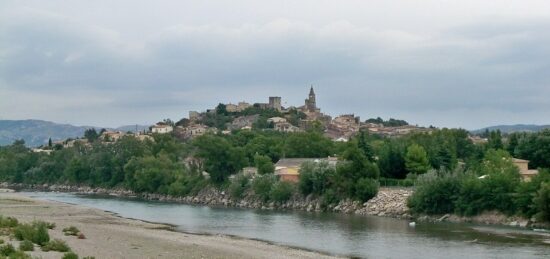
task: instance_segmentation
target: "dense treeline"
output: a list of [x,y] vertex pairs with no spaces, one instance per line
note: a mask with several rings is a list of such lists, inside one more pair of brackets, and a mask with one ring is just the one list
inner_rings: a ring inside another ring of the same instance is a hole
[[550,173],[549,169],[543,169],[530,181],[521,181],[518,169],[513,163],[511,158],[505,150],[490,150],[486,153],[483,162],[474,169],[466,170],[462,168],[458,168],[453,171],[442,170],[438,171],[432,171],[419,177],[415,192],[409,201],[409,206],[414,211],[420,213],[435,214],[456,213],[460,215],[470,216],[479,214],[485,211],[498,211],[510,215],[521,215],[529,218],[535,216],[544,221],[550,221],[550,210],[549,206],[550,196]]
[[[53,183],[76,184],[111,188],[120,187],[136,191],[176,195],[185,195],[197,192],[210,184],[229,189],[235,197],[251,191],[265,200],[283,201],[299,190],[304,195],[318,195],[328,202],[335,202],[345,197],[365,201],[376,195],[379,177],[417,182],[417,191],[411,202],[411,206],[416,212],[433,213],[455,212],[468,215],[476,214],[489,209],[532,215],[541,212],[540,206],[536,207],[536,201],[544,200],[544,191],[548,181],[545,170],[541,170],[540,177],[529,183],[520,183],[517,168],[506,163],[495,163],[512,155],[516,157],[532,160],[535,167],[548,168],[550,164],[550,131],[527,134],[512,134],[507,139],[498,132],[490,132],[488,144],[474,145],[468,137],[468,132],[460,129],[435,129],[430,133],[417,133],[398,138],[386,138],[361,132],[349,142],[333,142],[315,128],[307,132],[295,133],[282,133],[270,130],[235,131],[230,134],[207,134],[196,138],[192,141],[183,142],[168,134],[153,136],[153,140],[141,141],[131,136],[126,136],[115,142],[102,142],[97,138],[87,138],[94,141],[89,145],[76,144],[71,148],[52,147],[55,151],[50,154],[32,152],[20,141],[0,148],[0,181],[32,184]],[[278,182],[273,175],[274,169],[273,164],[282,158],[321,158],[335,155],[340,159],[336,167],[323,163],[307,164],[302,167],[299,185]],[[237,173],[247,166],[256,167],[261,175],[254,180]],[[238,175],[233,180],[229,181],[231,175]],[[209,178],[203,175],[203,171],[208,172]],[[438,203],[448,207],[439,208]],[[488,175],[481,180],[477,177]],[[224,114],[223,109],[216,114]]]
[[[537,133],[514,133],[505,138],[497,131],[487,133],[488,141],[486,145],[475,146],[463,154],[470,154],[465,158],[463,166],[443,168],[420,176],[416,183],[416,191],[409,201],[409,206],[414,211],[420,213],[434,214],[455,213],[468,216],[480,214],[485,211],[498,211],[510,215],[518,215],[529,217],[537,216],[541,220],[550,221],[550,129]],[[521,158],[531,160],[530,167],[539,169],[539,174],[529,181],[521,181],[519,169],[513,162],[512,157]]]

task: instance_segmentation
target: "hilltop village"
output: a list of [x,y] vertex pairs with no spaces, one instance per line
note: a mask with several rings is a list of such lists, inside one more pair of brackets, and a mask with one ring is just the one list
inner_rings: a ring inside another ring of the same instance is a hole
[[317,105],[315,90],[311,87],[307,98],[302,106],[296,107],[282,107],[282,97],[275,96],[269,97],[268,102],[251,104],[243,101],[236,104],[228,103],[224,104],[220,103],[217,107],[202,112],[194,111],[189,111],[189,117],[175,123],[170,121],[160,122],[150,128],[152,133],[167,133],[171,132],[184,139],[188,139],[205,134],[207,132],[220,132],[227,135],[233,130],[249,130],[253,129],[272,130],[283,132],[301,132],[313,129],[323,131],[325,136],[335,141],[346,142],[354,136],[361,130],[368,130],[369,133],[384,136],[400,136],[415,132],[428,132],[432,129],[409,125],[406,121],[392,119],[385,121],[379,118],[361,121],[359,116],[352,114],[344,114],[333,118],[329,115],[323,113]]

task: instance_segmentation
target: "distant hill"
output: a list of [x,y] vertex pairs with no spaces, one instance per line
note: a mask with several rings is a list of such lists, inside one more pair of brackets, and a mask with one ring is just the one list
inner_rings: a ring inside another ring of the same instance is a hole
[[[48,121],[38,120],[0,120],[0,145],[7,145],[12,143],[18,139],[24,139],[27,146],[32,147],[39,146],[47,143],[49,138],[51,137],[53,141],[62,140],[69,138],[74,138],[83,136],[85,130],[91,128],[98,130],[104,127],[90,126],[76,126],[68,124],[60,124]],[[106,128],[110,130],[131,131],[135,131],[137,125],[130,125],[126,126],[122,126],[116,129]],[[148,126],[138,125],[138,131],[148,128]]]
[[499,130],[503,133],[524,132],[536,132],[540,131],[544,129],[550,128],[550,125],[544,125],[522,124],[517,124],[515,125],[500,125],[488,127],[476,130],[471,131],[471,133],[476,134],[482,133],[487,129],[490,131],[494,131]]

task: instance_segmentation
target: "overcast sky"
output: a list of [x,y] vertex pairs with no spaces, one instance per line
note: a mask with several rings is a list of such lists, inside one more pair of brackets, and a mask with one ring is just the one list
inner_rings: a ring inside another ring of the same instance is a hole
[[198,0],[194,1],[111,1],[4,1],[0,1],[0,119],[41,119],[79,125],[116,126],[128,124],[149,124],[167,118],[177,120],[187,116],[189,110],[204,110],[222,102],[267,102],[268,96],[281,96],[285,105],[302,105],[312,84],[316,90],[318,106],[331,116],[352,112],[364,119],[378,116],[404,119],[414,124],[473,129],[498,124],[533,123],[550,124],[550,1],[463,0],[412,1],[408,0],[360,1],[295,1]]

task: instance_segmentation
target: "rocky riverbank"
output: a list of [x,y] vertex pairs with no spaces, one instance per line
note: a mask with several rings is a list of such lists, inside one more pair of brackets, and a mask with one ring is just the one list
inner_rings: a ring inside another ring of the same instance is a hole
[[358,201],[348,200],[342,200],[337,204],[323,205],[322,200],[311,195],[306,197],[296,194],[286,202],[281,203],[273,202],[264,202],[250,193],[246,194],[242,199],[234,199],[226,192],[212,187],[203,189],[196,195],[181,197],[166,195],[146,193],[142,193],[138,194],[128,190],[122,189],[115,189],[93,188],[85,186],[57,185],[29,185],[1,183],[0,187],[21,190],[25,189],[29,190],[63,192],[73,192],[85,194],[95,194],[125,197],[136,197],[148,200],[154,200],[170,202],[177,202],[189,204],[197,204],[213,206],[218,206],[259,209],[299,210],[308,211],[325,211],[350,214],[368,215],[372,215],[407,219],[412,217],[406,204],[407,199],[412,193],[412,189],[381,188],[376,197],[364,203]]

